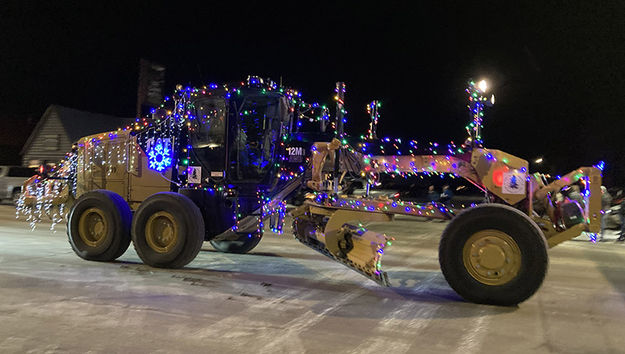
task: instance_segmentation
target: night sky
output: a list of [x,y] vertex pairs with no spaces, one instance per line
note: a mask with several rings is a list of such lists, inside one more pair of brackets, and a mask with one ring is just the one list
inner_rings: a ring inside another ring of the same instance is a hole
[[486,113],[484,136],[485,146],[500,149],[530,160],[544,156],[543,171],[564,173],[576,167],[606,160],[605,180],[608,186],[625,185],[625,8],[625,1],[508,2],[390,2],[317,3],[308,7],[297,1],[281,4],[264,1],[246,2],[179,2],[162,7],[153,2],[128,2],[64,1],[19,1],[0,1],[0,122],[2,145],[20,146],[49,103],[89,111],[131,118],[135,111],[139,58],[143,58],[163,64],[167,67],[165,93],[171,93],[175,84],[199,84],[240,80],[251,74],[279,80],[302,91],[306,101],[330,102],[335,81],[347,82],[348,131],[359,136],[369,122],[364,106],[372,99],[383,100],[379,135],[409,137],[419,141],[462,142],[466,134],[464,128],[469,119],[464,89],[469,78],[489,80],[498,103]]

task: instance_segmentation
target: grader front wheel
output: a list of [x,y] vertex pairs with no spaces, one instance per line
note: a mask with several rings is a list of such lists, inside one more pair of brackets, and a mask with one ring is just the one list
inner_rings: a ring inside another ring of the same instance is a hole
[[517,276],[521,265],[521,253],[517,243],[512,237],[503,231],[491,229],[475,232],[465,243],[463,249],[463,262],[465,267],[472,277],[482,283],[489,285],[503,285],[507,283]]
[[540,286],[546,274],[548,262],[546,241],[539,228],[523,213],[513,208],[498,204],[485,204],[464,212],[451,221],[443,233],[439,249],[439,260],[443,274],[452,288],[464,298],[472,302],[506,306],[515,305],[525,300],[535,293]]

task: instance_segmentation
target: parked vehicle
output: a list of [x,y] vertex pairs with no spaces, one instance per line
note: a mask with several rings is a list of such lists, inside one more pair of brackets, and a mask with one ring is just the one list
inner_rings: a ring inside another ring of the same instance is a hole
[[37,173],[35,168],[16,166],[0,166],[0,200],[8,200],[10,199],[15,203],[20,196],[22,184],[29,178]]

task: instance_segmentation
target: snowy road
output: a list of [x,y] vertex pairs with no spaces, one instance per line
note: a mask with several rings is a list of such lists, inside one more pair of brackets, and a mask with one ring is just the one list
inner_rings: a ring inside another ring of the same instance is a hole
[[213,252],[208,243],[193,263],[183,270],[153,269],[142,264],[132,248],[115,263],[86,262],[75,256],[67,242],[64,225],[59,225],[53,234],[45,223],[32,232],[24,221],[16,220],[12,206],[2,205],[0,211],[0,345],[2,353],[44,352],[223,353],[478,353],[604,353],[625,352],[625,245],[608,242],[595,245],[580,241],[570,241],[550,251],[550,268],[544,284],[537,294],[518,307],[510,308],[476,305],[462,301],[446,283],[439,269],[437,258],[438,239],[445,224],[402,218],[390,224],[375,224],[370,228],[397,237],[383,261],[394,286],[386,289],[301,245],[289,235],[266,234],[259,246],[246,256]]

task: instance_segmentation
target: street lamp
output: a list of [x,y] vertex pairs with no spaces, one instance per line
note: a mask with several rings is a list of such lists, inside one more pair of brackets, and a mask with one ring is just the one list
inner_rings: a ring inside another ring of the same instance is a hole
[[[486,93],[489,89],[490,88],[487,81],[484,79],[483,79],[477,83],[477,86],[479,90],[483,93]],[[486,101],[485,104],[490,107],[491,106],[495,104],[495,97],[493,93],[490,98],[490,100]]]
[[537,158],[534,162],[534,163],[539,164],[543,162],[543,158],[541,157],[539,158]]
[[486,80],[482,80],[478,82],[478,87],[484,94],[487,91],[488,87],[488,82],[487,84]]

